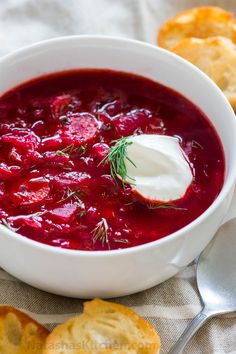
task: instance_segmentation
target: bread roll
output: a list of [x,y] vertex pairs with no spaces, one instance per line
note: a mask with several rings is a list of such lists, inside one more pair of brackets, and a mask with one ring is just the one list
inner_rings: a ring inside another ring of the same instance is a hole
[[177,15],[166,22],[160,29],[158,37],[158,43],[162,48],[170,49],[180,41],[185,38],[193,37],[202,39],[214,36],[223,36],[230,39],[234,42],[236,42],[236,23],[233,19],[232,14],[218,7],[208,6],[210,7],[204,7],[192,8]]
[[43,348],[48,332],[46,329],[24,313],[9,306],[0,306],[0,354],[42,354]]
[[145,320],[133,311],[127,307],[97,299],[90,302],[86,302],[84,306],[84,313],[71,319],[65,323],[56,327],[48,337],[43,354],[106,354],[110,353],[115,354],[158,354],[160,349],[160,340],[159,336],[153,327]]
[[190,38],[184,39],[171,49],[172,51],[191,62],[207,74],[216,83],[226,96],[231,104],[234,110],[236,110],[236,46],[229,39],[222,37],[211,37],[213,38],[203,39]]

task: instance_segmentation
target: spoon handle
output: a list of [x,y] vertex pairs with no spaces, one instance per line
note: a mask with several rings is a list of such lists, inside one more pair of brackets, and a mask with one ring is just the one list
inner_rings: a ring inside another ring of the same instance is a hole
[[186,345],[192,337],[203,324],[206,320],[212,316],[213,315],[209,312],[208,312],[206,308],[203,308],[201,312],[196,316],[185,330],[179,339],[176,343],[171,349],[168,354],[181,354]]

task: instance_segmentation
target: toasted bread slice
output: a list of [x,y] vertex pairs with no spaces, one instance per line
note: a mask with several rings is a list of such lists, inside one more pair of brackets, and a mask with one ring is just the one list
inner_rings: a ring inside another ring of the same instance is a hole
[[202,39],[214,36],[223,36],[230,39],[234,42],[236,42],[236,23],[233,19],[232,14],[222,9],[217,7],[210,7],[203,7],[193,8],[189,10],[183,12],[177,15],[173,18],[167,21],[161,28],[159,32],[158,39],[158,44],[166,49],[170,49],[180,41],[185,38],[193,37]]
[[234,110],[236,110],[236,46],[230,40],[223,37],[211,37],[213,38],[203,39],[190,38],[184,39],[171,49],[172,51],[186,59],[195,65],[207,74],[212,79],[213,79],[226,96],[231,104]]
[[159,353],[160,347],[160,340],[159,336],[153,327],[144,319],[127,307],[97,299],[84,304],[84,313],[71,319],[67,322],[55,328],[48,337],[43,354],[110,354],[155,354]]
[[49,332],[44,327],[40,325],[30,317],[18,310],[12,307],[8,306],[0,306],[0,354],[40,354],[42,353],[45,340]]

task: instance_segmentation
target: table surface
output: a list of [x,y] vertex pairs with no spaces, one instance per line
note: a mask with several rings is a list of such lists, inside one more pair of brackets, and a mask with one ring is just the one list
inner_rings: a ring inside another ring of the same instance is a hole
[[[138,39],[152,43],[155,43],[158,27],[168,18],[176,13],[192,6],[217,5],[236,13],[236,0],[212,1],[194,0],[68,0],[0,0],[0,56],[22,46],[41,40],[63,35],[86,34],[100,34],[113,35]],[[170,347],[178,338],[189,322],[202,309],[196,285],[194,265],[190,265],[178,275],[162,284],[141,293],[117,299],[114,301],[130,306],[146,318],[156,327],[160,334],[162,342],[162,354],[166,353]],[[53,295],[33,288],[17,280],[2,270],[0,270],[0,303],[7,303],[26,310],[35,318],[50,328],[72,316],[82,311],[82,301]],[[236,354],[236,313],[211,319],[196,335],[186,349],[185,353],[198,354]],[[236,194],[228,217],[236,216]]]

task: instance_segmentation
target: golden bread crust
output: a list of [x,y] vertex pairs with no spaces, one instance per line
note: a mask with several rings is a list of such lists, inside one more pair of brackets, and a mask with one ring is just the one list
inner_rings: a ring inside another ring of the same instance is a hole
[[232,14],[218,7],[209,6],[207,7],[199,7],[190,9],[178,14],[174,17],[168,20],[160,29],[157,40],[158,44],[163,48],[170,49],[183,39],[191,37],[200,38],[205,39],[203,38],[218,36],[223,36],[229,38],[236,43],[236,31],[235,20],[233,20]]
[[228,39],[223,37],[213,37],[205,39],[187,38],[182,40],[172,48],[172,51],[189,61],[203,71],[216,83],[226,96],[234,109],[236,110],[236,65],[235,67],[236,59],[236,47],[234,43]]
[[34,320],[24,313],[10,306],[1,305],[0,308],[0,353],[9,354],[40,354],[42,353],[45,340],[48,334],[48,330],[39,324]]
[[160,340],[159,336],[153,327],[144,319],[132,310],[124,306],[104,301],[96,298],[95,300],[85,303],[83,314],[71,319],[65,323],[56,327],[48,337],[43,354],[86,354],[90,353],[97,354],[158,354],[160,349]]

